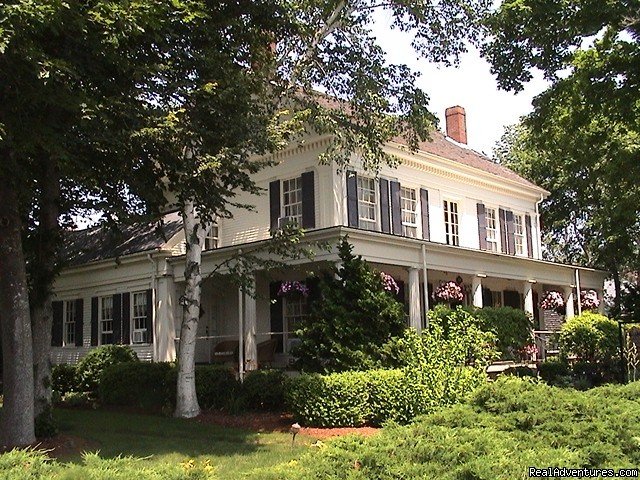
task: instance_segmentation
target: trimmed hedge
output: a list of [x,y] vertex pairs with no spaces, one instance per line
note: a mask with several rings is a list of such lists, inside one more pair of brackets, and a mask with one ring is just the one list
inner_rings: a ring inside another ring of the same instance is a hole
[[169,363],[155,363],[137,362],[115,364],[108,367],[101,373],[99,389],[100,399],[103,404],[110,405],[122,405],[146,408],[163,407],[167,403],[171,386],[168,382],[170,373],[174,366]]
[[51,375],[52,381],[52,390],[57,392],[62,397],[70,392],[78,392],[78,386],[77,369],[75,365],[69,364],[61,364],[53,366]]
[[103,371],[108,367],[115,364],[124,363],[139,362],[137,355],[129,346],[121,345],[104,345],[90,351],[77,365],[77,370],[78,391],[89,393],[93,397],[97,398],[99,393],[100,377]]
[[284,394],[288,379],[285,373],[281,370],[258,370],[250,372],[246,375],[243,383],[241,387],[241,395],[244,407],[253,410],[261,410],[272,411],[282,410],[284,406]]

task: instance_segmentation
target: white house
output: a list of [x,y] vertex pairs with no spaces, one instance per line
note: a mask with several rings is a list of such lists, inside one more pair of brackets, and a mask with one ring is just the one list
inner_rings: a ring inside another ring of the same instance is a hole
[[[239,249],[257,248],[282,221],[296,221],[307,230],[307,238],[336,244],[347,233],[356,253],[398,281],[410,325],[420,330],[430,298],[429,293],[443,281],[459,281],[465,290],[465,303],[478,306],[503,305],[524,309],[535,317],[539,329],[553,328],[554,318],[539,311],[538,297],[549,288],[565,293],[568,318],[578,310],[575,300],[577,289],[595,289],[601,299],[605,272],[543,261],[538,204],[549,193],[466,146],[465,109],[454,107],[447,110],[447,135],[437,132],[414,153],[400,142],[389,142],[385,149],[402,160],[398,168],[383,168],[377,178],[358,167],[357,159],[350,170],[340,172],[335,165],[319,165],[318,158],[332,139],[328,136],[314,138],[275,154],[276,165],[255,174],[255,182],[269,193],[261,196],[245,195],[237,201],[256,205],[255,211],[238,211],[233,219],[220,220],[209,233],[201,261],[204,276]],[[109,343],[131,344],[141,359],[161,361],[175,360],[182,310],[178,302],[184,287],[184,235],[178,214],[168,214],[162,234],[150,225],[127,229],[119,239],[109,238],[100,228],[71,233],[66,246],[70,262],[55,282],[55,293],[52,359],[55,363],[74,362],[94,346]],[[337,261],[337,253],[320,251],[313,261],[297,260],[284,272],[255,272],[256,298],[243,294],[224,280],[208,281],[203,284],[197,362],[210,362],[231,355],[241,358],[240,369],[256,369],[259,363],[287,364],[295,326],[309,312],[305,298],[293,299],[278,296],[280,281],[306,279]]]

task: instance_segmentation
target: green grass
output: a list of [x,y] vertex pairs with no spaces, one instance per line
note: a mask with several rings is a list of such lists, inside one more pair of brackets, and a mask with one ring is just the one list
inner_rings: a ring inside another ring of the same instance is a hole
[[[290,435],[285,433],[258,433],[212,425],[201,424],[193,420],[183,420],[159,416],[121,413],[110,411],[73,410],[59,409],[54,412],[61,433],[83,438],[95,444],[102,458],[113,458],[121,455],[149,459],[146,461],[156,464],[178,464],[190,459],[200,462],[207,460],[215,467],[219,478],[238,478],[257,467],[268,466],[298,458],[313,440],[308,437],[296,438],[296,445],[292,448]],[[81,463],[81,455],[60,459],[64,462]]]

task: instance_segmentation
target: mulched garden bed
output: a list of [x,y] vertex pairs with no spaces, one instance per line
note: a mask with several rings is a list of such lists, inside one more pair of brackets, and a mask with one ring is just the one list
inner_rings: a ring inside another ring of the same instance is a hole
[[[280,432],[287,433],[294,422],[291,414],[286,413],[264,412],[249,412],[238,415],[232,415],[227,413],[216,411],[209,411],[202,414],[195,419],[200,423],[211,424],[233,428],[237,428],[261,432]],[[305,435],[317,439],[323,439],[350,434],[357,434],[365,436],[370,436],[376,434],[381,429],[373,427],[353,427],[331,428],[321,428],[303,427],[300,432],[301,435]]]

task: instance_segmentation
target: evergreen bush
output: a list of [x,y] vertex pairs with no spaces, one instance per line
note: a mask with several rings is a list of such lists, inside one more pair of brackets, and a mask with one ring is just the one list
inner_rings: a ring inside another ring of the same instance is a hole
[[512,360],[517,359],[520,351],[528,344],[532,343],[532,337],[533,323],[532,319],[527,313],[522,310],[509,307],[486,307],[473,310],[473,315],[478,319],[480,328],[485,331],[491,332],[495,335],[497,340],[496,345],[501,354],[501,358]]
[[292,352],[297,359],[297,365],[301,370],[311,372],[337,372],[351,370],[365,370],[373,367],[379,357],[382,346],[393,337],[399,335],[406,327],[403,305],[394,296],[397,292],[388,291],[395,284],[375,270],[362,258],[353,254],[353,246],[349,244],[346,237],[338,245],[341,266],[322,278],[319,285],[321,301],[314,302],[310,316],[296,333],[301,341]]
[[135,352],[129,346],[121,345],[104,345],[92,350],[83,358],[79,362],[76,367],[78,386],[78,391],[86,393],[94,398],[98,398],[99,392],[100,376],[107,367],[118,363],[137,362],[139,361]]
[[169,372],[174,368],[174,364],[166,363],[132,362],[127,362],[107,366],[100,377],[99,394],[101,402],[106,405],[114,405],[131,406],[145,408],[162,408],[167,404],[169,396]]
[[243,406],[250,410],[260,410],[273,411],[282,410],[284,407],[285,386],[288,380],[283,370],[258,370],[250,372],[246,375],[240,389]]
[[51,376],[52,380],[52,390],[58,393],[61,397],[70,392],[79,390],[77,374],[77,366],[70,364],[60,364],[52,367],[52,372]]

